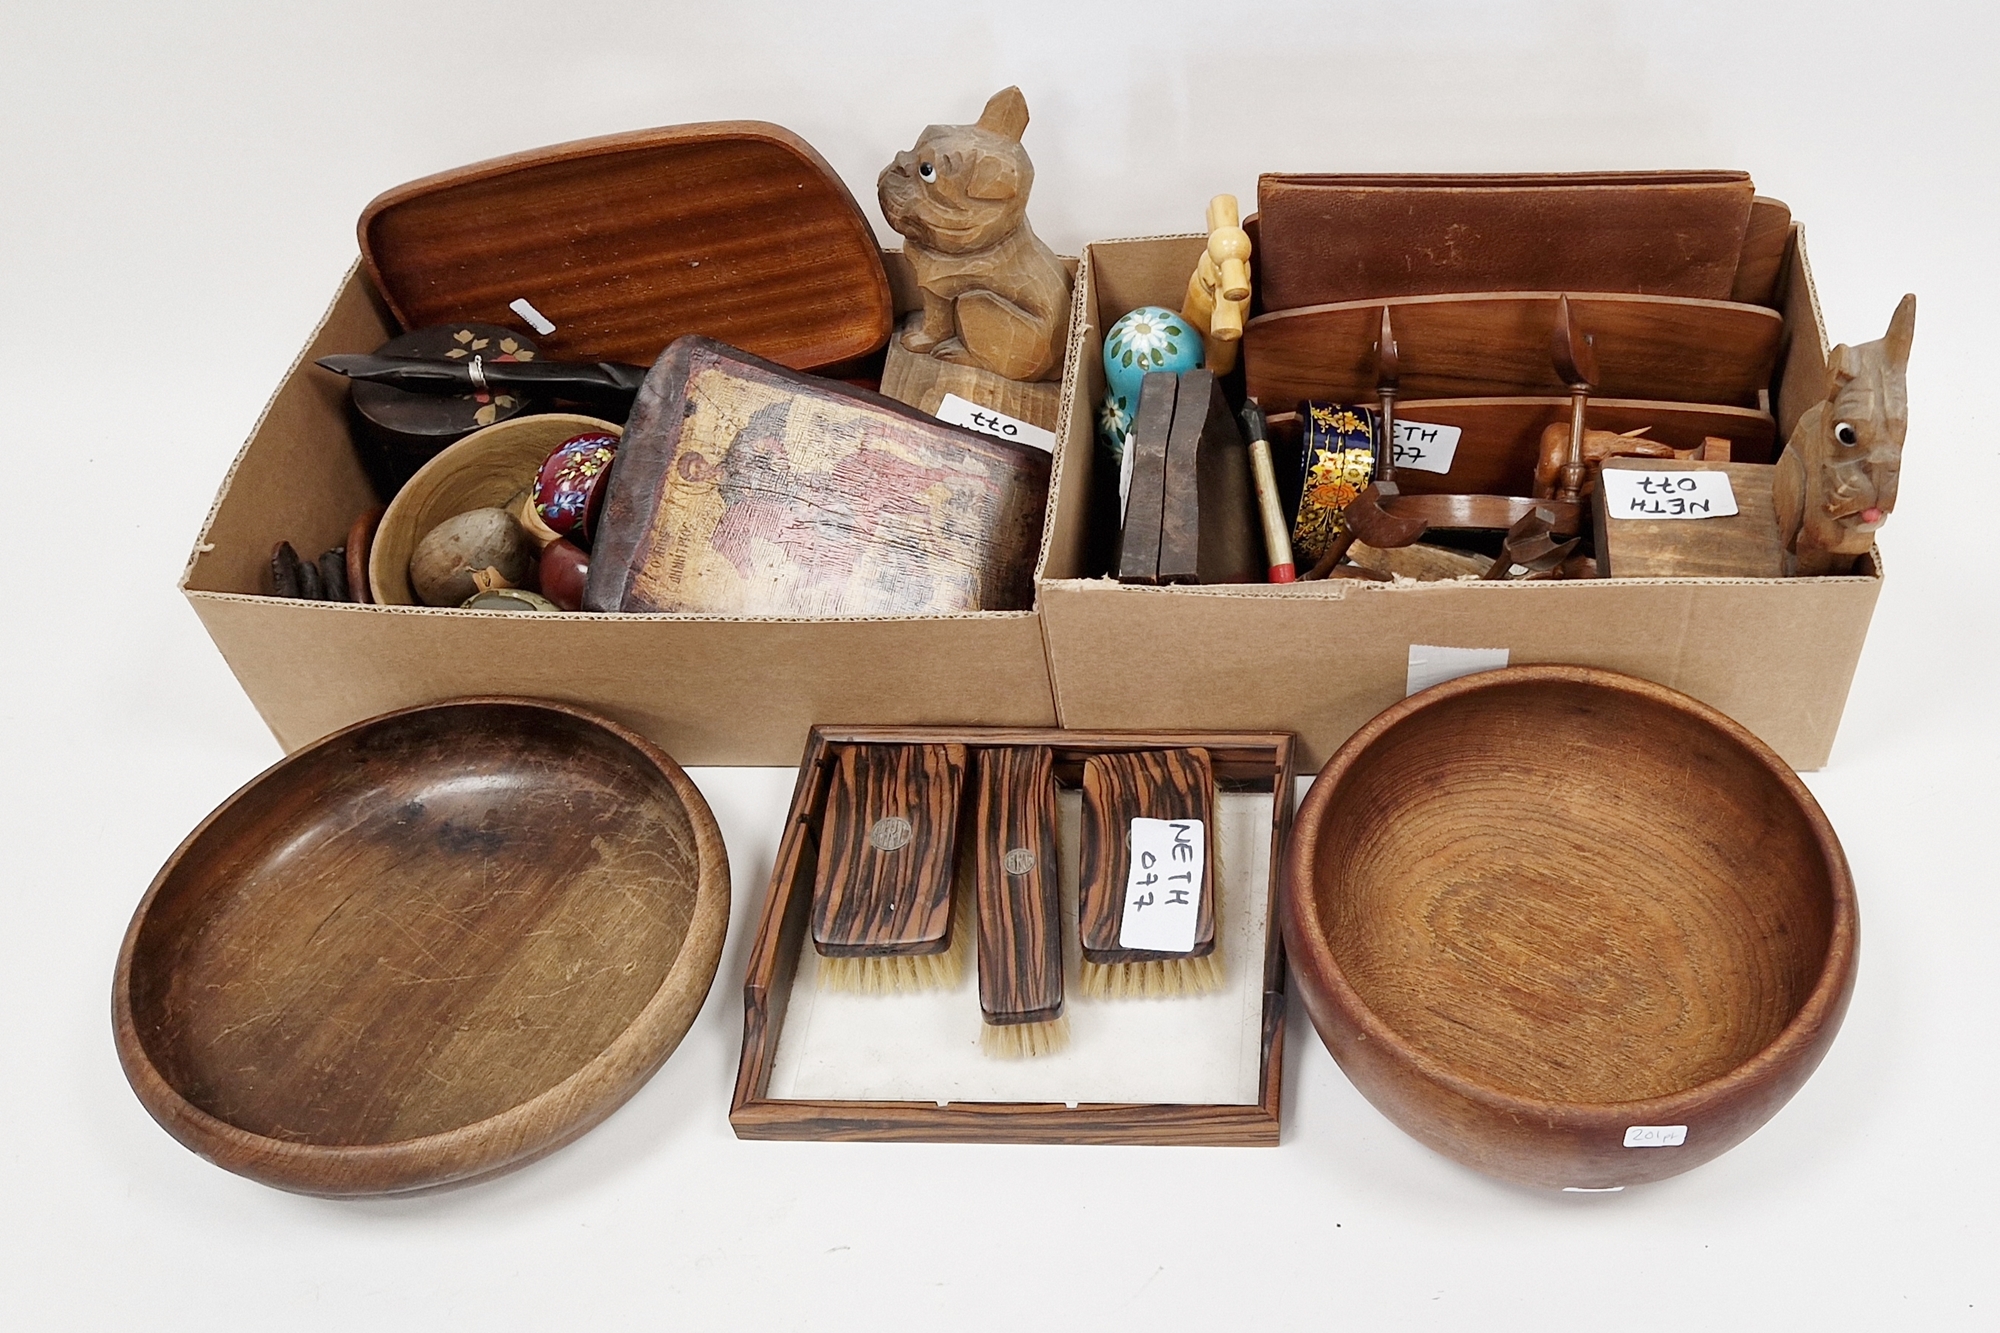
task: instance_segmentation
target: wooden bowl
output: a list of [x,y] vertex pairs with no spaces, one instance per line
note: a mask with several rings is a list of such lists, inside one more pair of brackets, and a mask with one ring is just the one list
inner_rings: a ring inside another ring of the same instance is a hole
[[418,605],[409,577],[409,562],[416,545],[436,525],[467,510],[504,505],[521,492],[531,490],[548,455],[573,436],[590,432],[622,436],[622,428],[593,417],[564,412],[515,418],[480,430],[448,447],[421,468],[390,502],[377,530],[369,559],[369,584],[377,605]]
[[1805,1082],[1834,1038],[1854,983],[1859,923],[1850,876],[1835,834],[1804,785],[1768,748],[1723,714],[1669,689],[1607,671],[1530,665],[1439,684],[1390,708],[1345,742],[1312,784],[1285,858],[1284,941],[1316,1029],[1352,1081],[1386,1115],[1425,1144],[1484,1173],[1536,1186],[1600,1189],[1665,1178],[1713,1158],[1754,1132]]
[[672,760],[642,739],[578,709],[524,700],[472,698],[391,713],[342,730],[283,760],[233,795],[188,836],[153,881],[122,942],[112,998],[116,1049],[145,1108],[181,1143],[224,1168],[280,1188],[329,1197],[398,1194],[466,1183],[517,1168],[584,1133],[630,1097],[674,1050],[700,1008],[717,968],[729,910],[728,864],[719,831],[700,793]]

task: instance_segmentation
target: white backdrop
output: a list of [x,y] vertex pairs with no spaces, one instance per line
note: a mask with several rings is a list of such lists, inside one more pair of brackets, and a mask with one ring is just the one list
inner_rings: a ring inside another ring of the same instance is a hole
[[[1112,1327],[1752,1327],[1995,1327],[1995,1024],[2000,918],[1990,852],[1995,741],[1994,511],[1996,22],[1991,6],[1707,3],[887,4],[865,7],[399,3],[152,10],[4,2],[0,23],[0,403],[15,554],[0,645],[0,866],[0,1310],[14,1328]],[[730,843],[737,912],[715,989],[680,1053],[622,1112],[567,1151],[501,1182],[415,1202],[340,1204],[289,1197],[211,1168],[158,1131],[122,1082],[108,1032],[109,975],[122,928],[151,875],[189,827],[279,752],[172,586],[219,478],[354,254],[353,219],[376,192],[422,174],[529,146],[649,125],[739,116],[782,122],[819,147],[873,214],[874,173],[928,121],[965,121],[1008,82],[1028,95],[1036,229],[1066,253],[1095,238],[1194,229],[1211,193],[1252,197],[1259,170],[1745,167],[1804,221],[1833,338],[1874,339],[1903,291],[1920,293],[1905,488],[1883,542],[1889,574],[1830,768],[1807,779],[1844,838],[1863,900],[1861,981],[1845,1028],[1818,1075],[1762,1133],[1696,1173],[1613,1197],[1553,1197],[1492,1184],[1415,1145],[1354,1094],[1294,1006],[1283,1147],[1273,1151],[739,1144],[724,1118],[740,1030],[739,980],[792,776],[780,770],[696,771]]]

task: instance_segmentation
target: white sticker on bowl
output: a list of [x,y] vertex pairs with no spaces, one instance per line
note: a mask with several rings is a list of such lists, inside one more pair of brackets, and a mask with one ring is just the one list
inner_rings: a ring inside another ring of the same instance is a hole
[[1204,821],[1188,819],[1172,820],[1139,817],[1130,821],[1130,862],[1119,939],[1120,948],[1173,953],[1190,953],[1195,944],[1207,842]]
[[1503,668],[1509,665],[1510,650],[1506,648],[1469,648],[1416,644],[1410,644],[1408,650],[1406,680],[1406,697],[1443,682],[1479,672]]
[[1686,1140],[1688,1127],[1684,1125],[1666,1126],[1630,1126],[1625,1132],[1623,1145],[1627,1148],[1650,1148],[1682,1146]]
[[1398,418],[1394,424],[1394,461],[1397,468],[1444,474],[1450,471],[1462,431],[1460,427],[1422,423]]
[[1728,473],[1717,471],[1662,471],[1606,468],[1601,473],[1607,515],[1612,518],[1639,520],[1689,520],[1733,516],[1739,512]]

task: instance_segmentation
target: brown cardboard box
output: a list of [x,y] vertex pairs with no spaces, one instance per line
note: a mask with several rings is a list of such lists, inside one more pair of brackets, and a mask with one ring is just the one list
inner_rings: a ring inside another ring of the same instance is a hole
[[[320,355],[371,351],[392,333],[394,325],[359,270],[349,275],[226,476],[182,579],[182,589],[275,737],[289,752],[353,721],[401,707],[467,694],[517,694],[571,702],[596,710],[659,743],[684,764],[794,765],[813,723],[925,723],[1043,727],[1057,725],[1039,620],[1033,611],[834,621],[665,615],[510,616],[449,610],[308,603],[265,597],[271,548],[281,539],[310,554],[341,543],[351,520],[374,499],[349,443],[345,382],[310,365]],[[915,307],[915,290],[899,255],[889,255],[891,278],[901,311]]]
[[[1087,247],[1082,269],[1068,375],[1050,530],[1040,602],[1059,715],[1065,728],[1291,730],[1301,738],[1301,768],[1318,768],[1350,733],[1407,692],[1413,646],[1507,650],[1510,663],[1577,663],[1624,671],[1684,691],[1741,721],[1798,769],[1821,768],[1828,756],[1880,586],[1879,564],[1854,577],[1785,580],[1651,579],[1390,586],[1344,581],[1289,585],[1139,587],[1083,577],[1093,466],[1093,410],[1105,390],[1100,354],[1102,330],[1141,303],[1178,307],[1204,239],[1188,236],[1100,242]],[[1796,228],[1781,290],[1789,337],[1771,388],[1773,410],[1784,439],[1824,378],[1827,347],[1801,233]]]

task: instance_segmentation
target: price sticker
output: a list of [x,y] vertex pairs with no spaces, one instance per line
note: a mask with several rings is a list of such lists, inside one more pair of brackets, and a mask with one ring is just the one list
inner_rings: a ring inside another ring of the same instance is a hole
[[1639,520],[1682,519],[1689,520],[1733,516],[1739,512],[1728,474],[1720,471],[1661,471],[1605,468],[1600,475],[1608,517]]
[[1056,440],[1053,432],[972,402],[957,395],[947,393],[935,414],[939,420],[971,429],[999,438],[1033,446],[1047,452],[1053,452]]
[[1169,953],[1188,953],[1194,950],[1207,844],[1204,821],[1191,819],[1169,820],[1140,817],[1130,821],[1130,862],[1119,939],[1120,948]]
[[1462,430],[1457,426],[1427,424],[1398,418],[1394,424],[1394,463],[1397,468],[1443,474],[1450,471]]
[[1650,1148],[1683,1146],[1686,1142],[1688,1126],[1684,1125],[1665,1126],[1630,1126],[1625,1132],[1623,1143],[1626,1148]]

